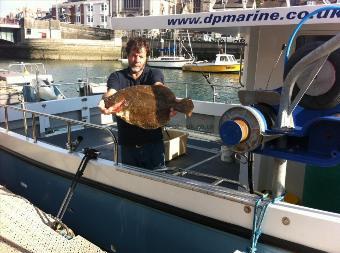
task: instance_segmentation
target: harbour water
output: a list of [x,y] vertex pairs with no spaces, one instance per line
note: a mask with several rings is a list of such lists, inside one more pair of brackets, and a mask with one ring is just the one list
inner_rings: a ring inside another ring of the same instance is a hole
[[[237,91],[239,87],[237,74],[210,74],[209,79],[211,86],[202,74],[203,73],[185,72],[179,69],[163,69],[166,85],[170,87],[177,97],[189,97],[195,100],[213,101],[213,90],[212,85],[216,85],[215,94],[215,101],[226,103],[238,103]],[[60,84],[61,91],[68,97],[78,96],[78,85],[75,84],[78,78],[84,79],[89,78],[94,82],[106,82],[107,78],[113,71],[124,68],[124,66],[118,61],[57,61],[53,60],[40,61],[28,60],[24,62],[40,62],[44,63],[47,72],[53,76],[55,83]],[[0,69],[8,69],[8,64],[16,62],[15,60],[0,60]]]

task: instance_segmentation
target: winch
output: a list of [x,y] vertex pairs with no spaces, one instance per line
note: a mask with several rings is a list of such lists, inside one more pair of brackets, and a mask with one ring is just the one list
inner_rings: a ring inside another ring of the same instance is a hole
[[[287,63],[291,71],[286,70],[286,76],[282,88],[272,91],[239,91],[239,96],[242,106],[235,106],[226,111],[222,116],[219,123],[220,135],[223,143],[235,152],[242,153],[251,152],[318,166],[332,166],[340,163],[340,51],[340,33],[328,41],[322,44],[316,42],[312,53],[310,44],[295,53],[301,58],[298,62],[293,54],[291,58],[296,64]],[[320,45],[316,49],[315,45]]]

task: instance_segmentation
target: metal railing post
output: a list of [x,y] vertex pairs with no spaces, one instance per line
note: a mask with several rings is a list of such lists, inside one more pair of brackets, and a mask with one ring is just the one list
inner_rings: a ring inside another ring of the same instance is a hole
[[67,122],[67,148],[70,153],[72,152],[72,147],[71,132],[71,123],[69,122]]
[[32,136],[34,143],[37,143],[37,139],[36,128],[36,118],[35,113],[32,113]]
[[5,120],[6,132],[10,131],[9,130],[8,114],[8,110],[7,106],[3,109],[5,109]]

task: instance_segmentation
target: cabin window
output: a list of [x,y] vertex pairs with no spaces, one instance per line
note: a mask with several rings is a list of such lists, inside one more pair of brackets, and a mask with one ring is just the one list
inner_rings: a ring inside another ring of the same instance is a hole
[[227,61],[227,57],[225,56],[221,56],[220,59],[220,61]]

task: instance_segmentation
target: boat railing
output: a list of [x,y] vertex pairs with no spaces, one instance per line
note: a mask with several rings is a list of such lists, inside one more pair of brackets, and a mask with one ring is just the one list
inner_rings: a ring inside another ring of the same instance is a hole
[[[237,90],[241,88],[243,86],[237,85],[219,85],[211,84],[211,87],[213,91],[213,102],[217,102],[218,99],[220,99],[220,94],[224,94],[222,93],[228,94],[230,91],[230,89],[237,89]],[[234,82],[237,83],[239,82]]]
[[8,68],[10,71],[14,71],[20,73],[26,74],[27,73],[32,73],[47,74],[47,72],[43,63],[27,63],[22,62],[18,63],[15,63],[9,64]]
[[72,125],[82,126],[85,127],[98,129],[106,131],[112,137],[113,141],[114,148],[113,155],[113,161],[118,165],[118,144],[117,139],[111,128],[107,126],[101,126],[96,124],[88,123],[81,121],[63,117],[41,112],[31,110],[14,106],[8,105],[4,105],[0,104],[0,108],[4,108],[5,116],[5,126],[7,133],[9,130],[9,122],[8,109],[11,109],[19,111],[23,113],[24,129],[25,135],[28,139],[28,126],[27,121],[28,117],[27,113],[31,115],[32,125],[32,138],[35,144],[37,141],[37,127],[36,120],[37,116],[47,117],[49,119],[59,120],[66,123],[67,127],[67,138],[66,147],[71,154],[74,150],[74,145],[72,141],[72,137],[71,135],[72,129]]

